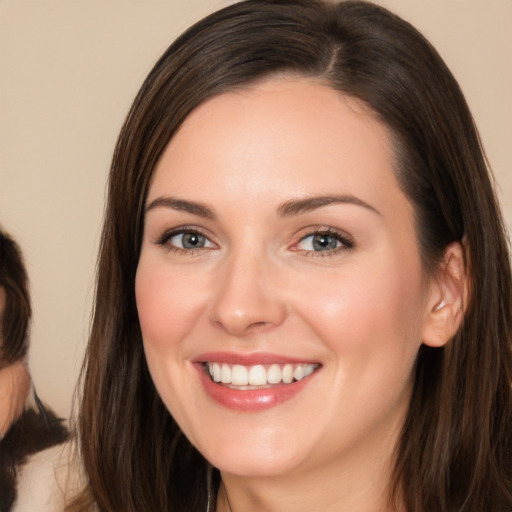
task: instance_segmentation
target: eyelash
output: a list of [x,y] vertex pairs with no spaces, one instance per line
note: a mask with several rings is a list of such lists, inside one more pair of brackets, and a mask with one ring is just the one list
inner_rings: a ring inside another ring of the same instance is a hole
[[[327,257],[336,255],[341,252],[350,250],[354,248],[355,244],[351,236],[344,232],[342,232],[333,228],[317,228],[310,232],[309,232],[298,241],[292,250],[298,252],[302,252],[309,257]],[[300,243],[311,237],[320,236],[322,235],[331,238],[340,243],[341,245],[337,247],[323,251],[305,250],[297,247]]]
[[[318,228],[310,231],[305,235],[301,237],[299,241],[294,244],[290,250],[303,253],[305,256],[314,257],[327,257],[335,255],[342,251],[352,250],[355,246],[354,241],[350,235],[332,228]],[[179,254],[187,255],[191,256],[204,249],[210,250],[211,247],[186,248],[178,247],[170,243],[171,239],[177,236],[186,234],[191,235],[198,235],[205,238],[206,241],[213,246],[215,245],[204,232],[192,227],[183,226],[179,228],[166,231],[154,242],[158,245],[164,246],[170,251]],[[320,251],[301,249],[296,247],[310,237],[320,236],[322,235],[331,238],[340,243],[341,245],[332,249],[328,249],[324,251]]]
[[166,247],[167,250],[178,254],[189,255],[193,255],[202,250],[203,249],[210,249],[210,247],[186,248],[178,247],[170,243],[171,239],[177,236],[186,234],[191,235],[198,235],[205,238],[210,244],[215,245],[210,240],[208,236],[201,231],[191,227],[182,226],[182,227],[164,232],[155,242],[158,245]]

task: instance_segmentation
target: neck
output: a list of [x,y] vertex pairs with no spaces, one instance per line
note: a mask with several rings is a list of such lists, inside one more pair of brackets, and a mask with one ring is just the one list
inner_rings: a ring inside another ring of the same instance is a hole
[[371,446],[366,446],[363,451],[355,449],[353,453],[347,454],[328,466],[320,465],[305,471],[298,470],[290,474],[279,476],[251,478],[221,473],[222,479],[219,491],[216,512],[309,512],[319,510],[326,512],[403,512],[402,506],[391,506],[390,501],[391,480],[393,473],[393,455],[398,435],[394,435],[383,444],[382,439],[378,440]]
[[30,391],[31,383],[29,372],[25,361],[21,360],[16,362],[9,366],[0,369],[0,437],[4,436],[11,426],[19,417],[23,411],[25,402]]

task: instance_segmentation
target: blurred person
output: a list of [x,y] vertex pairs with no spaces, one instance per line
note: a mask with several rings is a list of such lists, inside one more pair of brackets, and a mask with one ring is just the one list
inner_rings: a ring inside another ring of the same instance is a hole
[[32,384],[27,362],[31,313],[28,279],[21,251],[16,242],[4,231],[0,227],[0,512],[7,512],[11,510],[17,496],[17,484],[19,472],[30,455],[65,441],[68,435],[67,429],[62,420],[58,418],[52,410],[41,402],[36,393]]

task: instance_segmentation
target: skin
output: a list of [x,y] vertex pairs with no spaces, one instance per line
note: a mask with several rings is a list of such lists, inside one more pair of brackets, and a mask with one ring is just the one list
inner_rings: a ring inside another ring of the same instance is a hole
[[[143,243],[136,279],[136,297],[148,366],[160,396],[189,439],[223,475],[217,511],[386,511],[393,450],[409,404],[414,363],[420,345],[427,339],[434,345],[445,343],[448,331],[445,325],[450,308],[435,309],[445,291],[458,288],[424,276],[413,221],[413,209],[395,179],[389,130],[358,102],[314,81],[297,78],[278,78],[208,100],[193,111],[167,147],[156,168],[148,194]],[[258,412],[231,410],[214,402],[205,392],[192,361],[209,350],[249,354],[268,352],[321,364],[300,393],[280,405]],[[310,197],[332,195],[357,198],[355,202],[334,203],[287,215],[280,214],[285,203]],[[328,228],[353,241],[353,248],[336,241],[334,251],[314,251],[311,235]],[[183,226],[205,234],[206,247],[192,250],[180,248],[181,238],[162,235]],[[214,215],[213,219],[153,201],[166,196],[208,205]]]
[[[30,390],[30,378],[27,366],[25,360],[20,360],[6,367],[0,369],[0,437],[3,437],[10,427],[23,412],[24,405]],[[4,288],[0,286],[0,319],[2,315],[5,307],[6,296]],[[1,331],[0,329],[0,347],[1,345]]]

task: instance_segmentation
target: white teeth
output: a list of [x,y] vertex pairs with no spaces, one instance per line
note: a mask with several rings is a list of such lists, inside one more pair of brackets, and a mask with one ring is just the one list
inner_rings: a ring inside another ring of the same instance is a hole
[[281,382],[282,378],[282,372],[280,366],[276,364],[272,364],[269,368],[267,372],[267,382],[270,384],[277,384]]
[[229,365],[225,364],[223,364],[221,368],[221,379],[220,381],[225,384],[230,384],[232,380],[231,369]]
[[210,374],[214,374],[212,376],[214,381],[216,382],[220,382],[221,380],[221,369],[219,365],[217,364],[213,364],[215,365],[210,365],[209,368]]
[[248,372],[246,367],[239,365],[233,365],[231,372],[231,384],[239,386],[247,386],[249,382],[248,381]]
[[298,366],[294,369],[293,373],[293,377],[296,379],[294,380],[301,380],[304,376],[304,370],[303,366]]
[[286,365],[273,364],[267,367],[263,365],[257,365],[249,367],[241,365],[234,365],[215,363],[207,363],[206,365],[209,373],[213,381],[236,386],[262,386],[283,383],[288,384],[294,381],[298,381],[310,375],[318,366],[318,364],[284,364]]
[[248,376],[248,384],[257,386],[259,385],[263,385],[267,384],[267,374],[263,365],[257,365],[250,368]]
[[283,371],[283,375],[282,379],[284,383],[291,383],[293,379],[293,368],[291,364],[288,364],[284,366]]

